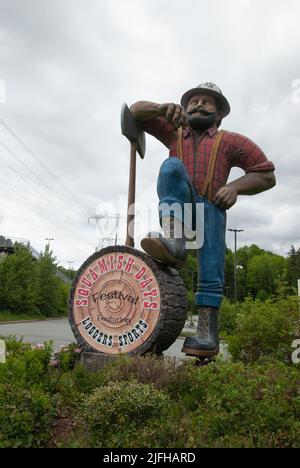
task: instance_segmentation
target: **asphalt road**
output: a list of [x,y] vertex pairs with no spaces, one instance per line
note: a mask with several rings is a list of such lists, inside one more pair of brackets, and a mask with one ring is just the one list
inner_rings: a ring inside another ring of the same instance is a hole
[[[43,321],[1,324],[0,325],[0,336],[6,336],[13,335],[19,338],[23,337],[23,341],[26,342],[38,344],[42,344],[46,341],[53,341],[54,347],[56,349],[63,345],[67,345],[76,341],[74,337],[67,319],[63,319],[47,320]],[[184,340],[184,338],[179,337],[168,350],[164,351],[164,355],[181,360],[186,358],[189,359],[181,350]],[[185,331],[196,333],[196,326],[193,328],[184,328]],[[222,354],[226,353],[225,346],[221,342],[220,351]]]
[[[23,337],[23,341],[37,344],[52,340],[54,344],[55,349],[58,349],[62,345],[67,345],[76,341],[75,340],[67,319],[59,319],[55,320],[49,320],[34,322],[13,323],[5,324],[0,324],[0,336],[5,336],[14,335],[18,338]],[[178,338],[174,344],[166,351],[164,353],[165,356],[175,357],[179,359],[184,359],[186,356],[181,351],[183,343],[183,338]]]

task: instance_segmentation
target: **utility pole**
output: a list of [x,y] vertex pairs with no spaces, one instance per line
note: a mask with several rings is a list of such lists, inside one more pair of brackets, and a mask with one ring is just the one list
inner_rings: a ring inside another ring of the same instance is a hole
[[71,283],[71,274],[70,276],[71,270],[71,264],[75,263],[73,262],[75,261],[67,261],[68,265],[69,263],[68,276]]
[[54,238],[45,238],[46,241],[48,241],[47,247],[48,245],[48,251],[50,251],[50,242],[54,240]]
[[240,232],[244,232],[244,230],[240,229],[227,229],[228,231],[233,232],[234,232],[235,236],[234,253],[234,300],[236,304],[237,302],[237,233]]

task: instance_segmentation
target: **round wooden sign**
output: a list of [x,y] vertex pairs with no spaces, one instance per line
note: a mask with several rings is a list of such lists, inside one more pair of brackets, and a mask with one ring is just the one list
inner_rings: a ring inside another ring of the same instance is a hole
[[[141,252],[129,247],[117,246],[104,249],[92,255],[80,269],[73,284],[70,303],[69,320],[73,331],[79,345],[85,349],[112,355],[123,353],[132,354],[143,354],[152,349],[159,353],[177,338],[184,324],[187,308],[186,291],[182,281],[177,272],[160,264]],[[166,336],[166,326],[170,326],[173,320],[173,330],[169,329]]]

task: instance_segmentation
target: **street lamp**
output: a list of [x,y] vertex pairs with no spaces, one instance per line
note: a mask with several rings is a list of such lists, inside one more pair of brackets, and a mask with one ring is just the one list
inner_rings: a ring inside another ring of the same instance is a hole
[[233,232],[234,232],[235,236],[234,256],[234,296],[235,304],[237,301],[237,233],[240,232],[244,232],[244,230],[240,229],[227,229],[228,231]]
[[53,239],[54,241],[54,238],[45,238],[46,241],[48,241],[48,251],[50,251],[50,243]]
[[71,282],[71,265],[75,262],[73,261],[67,261],[68,265],[69,265],[68,274],[69,281]]

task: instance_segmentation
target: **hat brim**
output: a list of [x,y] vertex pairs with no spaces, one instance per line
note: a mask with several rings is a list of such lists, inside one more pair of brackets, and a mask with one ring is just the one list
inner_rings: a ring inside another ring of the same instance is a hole
[[210,95],[212,95],[216,100],[218,106],[218,110],[222,112],[223,117],[227,116],[230,112],[230,106],[226,98],[221,94],[213,90],[205,88],[197,87],[198,88],[193,88],[189,90],[182,96],[181,101],[181,105],[186,109],[189,99],[194,95],[204,93]]

